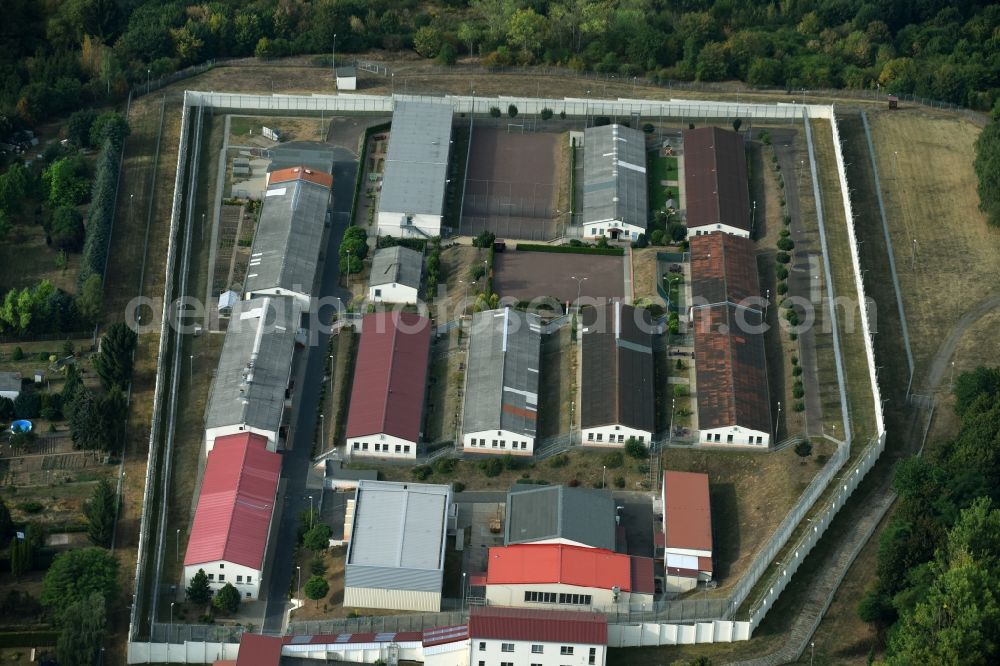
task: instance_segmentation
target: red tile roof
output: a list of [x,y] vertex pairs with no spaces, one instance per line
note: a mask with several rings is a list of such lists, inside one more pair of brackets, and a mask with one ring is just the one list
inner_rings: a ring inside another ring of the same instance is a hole
[[631,572],[631,590],[633,593],[654,594],[655,590],[654,575],[654,562],[652,558],[634,556],[630,556]]
[[525,544],[490,548],[486,585],[516,584],[559,584],[606,589],[617,587],[624,591],[633,591],[632,566],[629,556],[604,549],[552,544]]
[[269,185],[297,180],[303,180],[331,188],[333,183],[333,176],[324,172],[302,167],[293,167],[289,168],[272,171],[268,181]]
[[278,666],[281,658],[281,652],[285,637],[279,636],[267,636],[250,633],[243,633],[240,640],[240,645],[236,666]]
[[352,438],[382,433],[415,442],[419,440],[427,380],[431,325],[428,319],[412,313],[380,312],[366,315],[363,320],[345,437]]
[[750,230],[751,221],[750,217],[746,159],[743,139],[738,133],[713,127],[704,127],[693,130],[686,130],[683,135],[687,225],[689,229],[711,225],[724,224],[746,231]]
[[243,433],[216,438],[213,449],[209,453],[184,562],[185,566],[220,561],[232,562],[258,570],[262,568],[281,466],[281,456],[266,450],[267,438],[256,434]]
[[753,242],[746,238],[720,232],[692,236],[689,240],[692,304],[696,306],[726,302],[762,309],[762,303],[745,302],[748,298],[761,296],[759,285],[757,263],[753,249]]
[[712,551],[711,511],[709,493],[709,478],[707,474],[673,471],[665,471],[664,476],[664,516],[666,532],[665,548]]
[[474,639],[512,640],[600,645],[607,645],[607,619],[603,614],[594,612],[520,609],[488,606],[471,608],[469,622],[469,636]]

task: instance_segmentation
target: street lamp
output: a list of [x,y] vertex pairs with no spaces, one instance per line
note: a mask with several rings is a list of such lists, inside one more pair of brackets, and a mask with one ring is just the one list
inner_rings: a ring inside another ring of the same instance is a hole
[[767,289],[766,292],[764,308],[764,319],[766,324],[768,306],[769,306],[770,293],[770,289]]
[[297,572],[297,598],[301,601],[301,566],[296,566]]
[[321,451],[325,451],[325,415],[321,413],[320,415],[321,421],[321,429],[320,433],[321,437]]
[[464,612],[465,608],[466,590],[466,579],[467,573],[463,571],[462,576],[462,611]]
[[179,547],[180,531],[179,527],[176,531],[175,549],[176,551],[175,556],[175,560],[179,562]]
[[309,495],[308,497],[310,502],[310,530],[313,526],[313,495]]
[[582,282],[587,280],[588,277],[579,278],[575,276],[570,276],[572,280],[576,281],[578,286],[576,299],[575,303],[577,307],[577,311],[579,314],[579,303],[581,292]]
[[607,487],[606,486],[606,466],[602,466],[602,489]]
[[334,362],[335,358],[333,354],[329,355],[330,363],[329,382],[330,380],[330,394],[332,400],[333,394],[333,384]]
[[671,409],[671,415],[668,436],[668,446],[672,444],[673,424],[675,409],[676,398],[672,398]]
[[815,642],[811,640],[810,645],[810,666],[812,666],[814,659],[814,652]]
[[189,383],[193,383],[193,361],[194,355],[192,354],[190,355],[189,356]]
[[774,436],[776,439],[779,428],[781,412],[781,403],[779,400],[777,403],[777,415],[775,423],[775,429]]
[[173,628],[173,615],[175,603],[173,600],[170,604],[170,634],[167,641],[168,645],[168,650],[170,649],[171,639],[173,635],[172,626]]

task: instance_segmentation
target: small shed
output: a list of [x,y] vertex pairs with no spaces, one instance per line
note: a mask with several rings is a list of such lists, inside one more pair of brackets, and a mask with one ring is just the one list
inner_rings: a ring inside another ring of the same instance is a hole
[[888,99],[888,109],[893,110],[898,109],[898,96],[894,95],[889,95],[887,99]]
[[346,67],[341,67],[336,69],[336,85],[338,90],[357,90],[357,75],[356,68],[352,66],[348,66]]
[[240,299],[239,294],[235,291],[229,290],[220,294],[218,307],[220,315],[230,316],[233,307]]
[[506,244],[504,239],[495,239],[493,245],[494,252],[504,252],[506,248]]
[[0,372],[0,397],[5,397],[11,400],[15,400],[19,395],[21,391],[21,377],[19,373],[15,372]]
[[33,372],[33,379],[35,384],[43,384],[45,377],[44,370],[39,369],[34,371]]

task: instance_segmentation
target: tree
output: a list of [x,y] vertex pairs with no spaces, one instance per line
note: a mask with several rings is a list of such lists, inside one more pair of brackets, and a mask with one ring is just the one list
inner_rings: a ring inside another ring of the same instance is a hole
[[67,132],[69,140],[75,144],[82,147],[88,147],[92,145],[90,139],[90,132],[94,122],[97,117],[97,112],[92,109],[83,109],[73,113],[69,118],[67,122]]
[[553,110],[547,107],[540,110],[540,118],[543,120],[550,120],[553,116]]
[[107,600],[98,592],[94,592],[69,605],[64,610],[61,622],[62,628],[57,641],[56,650],[60,666],[93,666],[107,634]]
[[32,419],[36,418],[40,415],[41,405],[41,400],[39,395],[33,391],[22,391],[14,401],[14,406],[15,416],[19,419]]
[[323,576],[314,575],[309,578],[304,587],[304,592],[306,597],[317,602],[321,599],[325,598],[329,591],[329,585]]
[[239,591],[230,583],[226,583],[226,585],[216,593],[212,600],[213,605],[219,610],[230,613],[235,613],[239,608],[241,601],[241,597]]
[[974,166],[978,180],[977,189],[980,201],[979,206],[980,210],[986,214],[988,223],[995,226],[1000,226],[1000,119],[993,119],[982,131],[975,144],[975,155]]
[[100,401],[99,405],[100,409],[101,426],[104,433],[104,444],[99,448],[108,453],[115,454],[120,453],[124,445],[128,406],[126,395],[120,387],[114,386]]
[[648,453],[645,445],[634,437],[630,437],[625,443],[624,449],[626,454],[635,459],[642,459],[647,457]]
[[86,166],[82,159],[77,156],[60,158],[52,163],[43,173],[43,181],[48,189],[48,202],[54,206],[73,206],[78,205],[86,201],[90,194],[90,183],[88,179]]
[[481,38],[479,27],[469,22],[464,22],[459,25],[456,37],[465,45],[470,56],[474,54],[475,45]]
[[724,44],[717,42],[709,42],[703,46],[698,56],[695,73],[696,77],[699,81],[718,81],[727,78],[727,70],[726,53]]
[[109,140],[116,150],[120,150],[130,132],[130,128],[124,116],[118,112],[108,111],[96,117],[90,129],[90,144],[96,147],[102,145]]
[[196,574],[192,577],[189,585],[186,590],[187,599],[194,604],[203,605],[208,604],[212,597],[212,593],[208,578],[203,569],[199,569]]
[[735,118],[732,122],[733,130],[737,132],[739,131],[739,130],[742,125],[742,120],[739,118]]
[[9,420],[15,415],[14,403],[11,399],[4,396],[0,396],[0,420]]
[[431,58],[437,56],[441,49],[443,42],[443,36],[441,32],[438,28],[428,25],[418,29],[414,35],[413,41],[414,45],[414,49],[417,53],[426,58]]
[[455,64],[457,57],[457,53],[455,47],[449,42],[444,42],[440,48],[436,58],[437,62],[442,65],[450,66]]
[[94,593],[99,593],[106,601],[115,599],[119,591],[118,570],[119,564],[116,558],[106,550],[99,548],[74,549],[60,554],[53,561],[42,583],[41,601],[49,610],[57,622],[61,621],[66,608]]
[[19,431],[11,434],[9,438],[9,445],[14,452],[21,453],[31,450],[31,445],[35,442],[37,435],[31,431]]
[[23,164],[15,163],[10,166],[5,173],[0,174],[0,210],[13,214],[18,212],[24,199],[30,194],[33,178],[30,171]]
[[104,478],[95,487],[89,500],[84,506],[84,513],[88,523],[88,537],[95,546],[110,547],[112,540],[118,502],[118,496],[108,479]]
[[306,548],[313,551],[321,551],[329,548],[329,540],[332,534],[332,530],[328,525],[321,523],[317,523],[304,534],[303,543]]
[[495,234],[487,230],[486,229],[473,239],[473,246],[478,248],[487,249],[493,246],[493,244],[496,238]]
[[516,10],[508,23],[507,32],[507,41],[511,46],[520,50],[524,56],[528,57],[532,56],[542,48],[544,32],[546,28],[546,18],[530,8]]
[[76,300],[77,307],[80,314],[88,324],[92,324],[96,323],[100,316],[103,308],[103,289],[101,275],[91,275],[86,279]]
[[495,106],[491,106],[489,110],[490,116],[494,118],[499,118],[502,114],[500,108]]
[[75,392],[72,401],[68,403],[68,419],[70,427],[72,440],[75,448],[85,450],[98,450],[102,448],[105,440],[104,434],[101,429],[102,423],[98,397],[88,387],[81,387]]
[[0,539],[5,539],[14,533],[14,526],[9,509],[5,501],[0,497]]
[[511,119],[516,118],[518,114],[518,109],[516,105],[510,104],[507,111],[508,115]]
[[72,206],[61,206],[53,212],[49,225],[49,238],[55,247],[66,251],[79,252],[82,248],[85,235],[85,230],[82,217]]
[[94,357],[93,363],[104,387],[108,389],[114,386],[126,389],[131,378],[133,367],[133,355],[137,340],[137,333],[124,322],[118,322],[110,327],[101,340],[100,353]]

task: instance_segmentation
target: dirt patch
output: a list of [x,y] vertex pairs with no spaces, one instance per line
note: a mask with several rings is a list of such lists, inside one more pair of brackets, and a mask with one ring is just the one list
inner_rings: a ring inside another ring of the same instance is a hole
[[[614,256],[561,253],[507,251],[496,254],[494,270],[494,289],[502,297],[512,297],[526,302],[539,297],[551,297],[562,303],[575,302],[577,297],[595,299],[621,298],[624,294],[624,278],[623,257]],[[582,279],[580,285],[573,277]]]
[[487,251],[482,249],[469,246],[455,245],[440,250],[440,275],[438,292],[430,306],[432,314],[438,323],[454,320],[464,313],[470,313],[478,294],[485,293],[486,285],[486,278],[473,279],[471,271],[473,266],[485,262],[487,258]]
[[325,141],[326,127],[327,123],[317,118],[290,117],[284,116],[278,117],[272,116],[260,117],[231,115],[229,142],[232,145],[256,145],[256,141],[260,139],[270,147],[274,142],[261,136],[262,128],[266,127],[280,131],[282,142],[297,141]]
[[430,380],[425,412],[425,430],[424,439],[430,443],[454,442],[458,432],[465,378],[464,367],[468,343],[468,336],[458,329],[453,329],[446,335],[434,341],[431,351]]
[[487,127],[473,129],[466,179],[461,234],[474,236],[487,229],[502,238],[547,240],[556,237],[556,207],[560,176],[568,177],[567,169],[556,170],[563,134],[529,133]]
[[571,326],[566,325],[553,334],[543,336],[542,340],[541,359],[539,421],[537,436],[543,438],[570,432],[572,411],[576,393],[577,359],[578,347],[571,342]]
[[632,250],[632,260],[635,300],[636,304],[649,303],[663,304],[656,287],[657,278],[656,257],[658,251],[655,247]]

